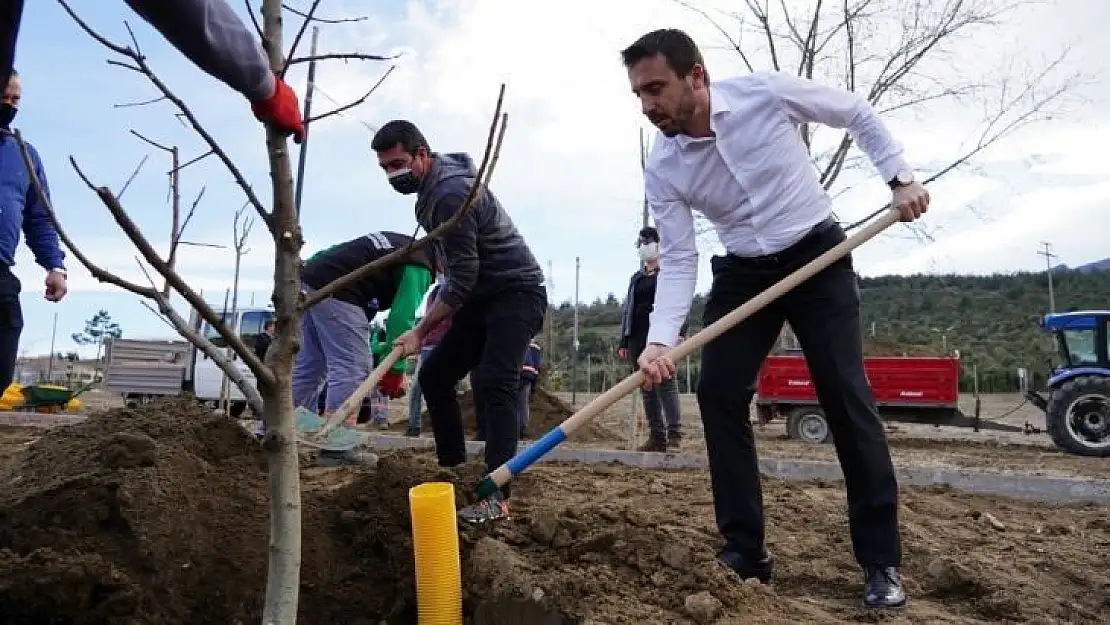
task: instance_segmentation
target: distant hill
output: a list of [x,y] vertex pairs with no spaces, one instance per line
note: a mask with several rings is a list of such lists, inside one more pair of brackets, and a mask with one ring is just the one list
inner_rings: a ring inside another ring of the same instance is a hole
[[1072,268],[1070,268],[1065,264],[1061,264],[1053,267],[1054,274],[1064,272],[1073,271],[1083,273],[1088,273],[1104,271],[1110,271],[1110,258],[1099,260]]
[[[1041,383],[1056,352],[1052,338],[1037,327],[1037,319],[1049,309],[1046,274],[1025,272],[1005,275],[979,276],[942,275],[886,276],[861,279],[862,317],[869,354],[938,354],[958,349],[965,367],[964,385],[970,389],[972,368],[977,368],[982,391],[1016,390],[1016,369],[1021,366],[1033,372],[1035,383]],[[613,295],[579,308],[580,362],[589,357],[595,391],[627,374],[627,367],[616,363],[613,355],[619,331],[620,301]],[[1080,267],[1053,272],[1057,310],[1110,308],[1110,270],[1110,258]],[[567,301],[554,310],[551,338],[554,345],[544,350],[546,359],[554,358],[553,385],[560,386],[567,377],[572,343],[573,309]],[[697,295],[690,318],[691,329],[700,329],[705,297]],[[584,379],[585,364],[580,365],[580,379]],[[696,380],[696,361],[692,371]]]

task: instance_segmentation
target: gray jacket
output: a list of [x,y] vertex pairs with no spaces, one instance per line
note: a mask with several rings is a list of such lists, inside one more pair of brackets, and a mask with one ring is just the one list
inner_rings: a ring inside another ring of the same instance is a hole
[[175,47],[201,69],[243,95],[252,102],[268,98],[274,90],[274,76],[255,32],[247,27],[225,0],[126,0],[128,5],[156,29]]
[[[508,214],[488,188],[466,216],[441,239],[433,242],[444,265],[447,282],[440,295],[441,300],[456,309],[472,298],[489,296],[503,291],[538,286],[544,284],[544,275],[540,265]],[[428,233],[447,221],[461,209],[477,174],[473,160],[465,153],[432,153],[432,166],[422,180],[415,207],[417,221]]]

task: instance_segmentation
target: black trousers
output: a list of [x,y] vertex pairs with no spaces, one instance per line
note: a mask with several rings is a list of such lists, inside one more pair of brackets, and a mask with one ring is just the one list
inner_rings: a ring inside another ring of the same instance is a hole
[[[846,257],[822,271],[706,346],[702,354],[702,374],[697,392],[705,433],[718,528],[727,541],[726,547],[756,561],[764,551],[765,527],[760,477],[749,409],[759,368],[788,320],[802,347],[820,403],[829,421],[839,461],[845,477],[851,534],[856,560],[862,565],[899,565],[901,551],[897,512],[898,500],[897,483],[884,430],[864,372],[858,286],[851,258]],[[778,254],[756,258],[717,256],[711,260],[713,280],[703,320],[707,326],[846,238],[835,222],[825,222],[798,243]]]
[[10,385],[13,380],[15,365],[18,354],[20,336],[24,325],[20,301],[21,283],[8,266],[0,262],[0,393]]
[[456,466],[466,461],[464,428],[455,385],[469,372],[476,412],[484,421],[486,469],[492,471],[516,454],[519,437],[517,418],[521,369],[529,342],[541,329],[547,305],[546,288],[538,286],[507,291],[466,303],[454,313],[449,329],[421,366],[418,377],[431,420],[438,461],[441,466]]

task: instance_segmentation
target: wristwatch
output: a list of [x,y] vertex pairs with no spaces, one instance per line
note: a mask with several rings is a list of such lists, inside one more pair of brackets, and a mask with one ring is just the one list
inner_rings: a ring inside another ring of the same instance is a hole
[[63,268],[52,268],[49,273],[56,273],[60,274],[64,277],[68,278],[67,270]]
[[894,189],[899,187],[908,185],[914,182],[914,175],[911,169],[902,169],[897,172],[894,178],[887,183],[890,188]]

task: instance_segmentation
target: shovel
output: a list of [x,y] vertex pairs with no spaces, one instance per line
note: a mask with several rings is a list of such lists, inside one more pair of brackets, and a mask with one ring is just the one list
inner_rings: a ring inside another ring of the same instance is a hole
[[395,347],[360,385],[327,420],[307,408],[299,407],[295,410],[295,416],[299,442],[310,447],[332,452],[344,452],[356,448],[366,439],[365,433],[343,425],[344,421],[357,412],[363,400],[378,383],[385,373],[391,369],[401,357],[401,350]]
[[[900,212],[891,207],[883,217],[819,256],[758,295],[668,351],[667,355],[675,362],[693,353],[800,284],[845,256],[901,219]],[[484,498],[490,496],[565,440],[574,432],[623,397],[639,388],[645,382],[644,373],[637,371],[588,403],[554,429],[483,478],[478,487],[478,496]]]

